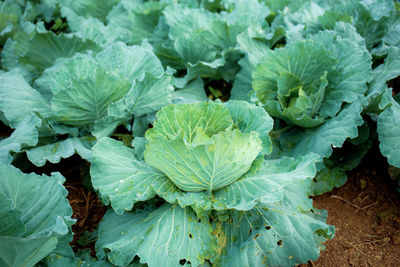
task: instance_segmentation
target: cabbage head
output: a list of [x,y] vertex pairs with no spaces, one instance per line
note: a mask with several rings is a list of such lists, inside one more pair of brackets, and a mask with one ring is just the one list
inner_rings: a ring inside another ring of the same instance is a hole
[[150,141],[144,154],[145,161],[163,172],[181,189],[187,191],[199,191],[206,190],[210,191],[222,188],[234,182],[250,169],[251,165],[262,149],[262,142],[257,132],[243,133],[238,129],[234,128],[232,117],[225,106],[213,102],[208,103],[192,104],[187,105],[183,104],[172,105],[164,108],[157,114],[157,119],[153,128],[146,132],[146,139]]

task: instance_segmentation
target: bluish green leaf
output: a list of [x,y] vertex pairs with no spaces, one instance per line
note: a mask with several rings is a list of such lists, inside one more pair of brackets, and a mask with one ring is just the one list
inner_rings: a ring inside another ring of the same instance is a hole
[[304,155],[311,152],[321,155],[323,157],[329,157],[332,153],[332,147],[341,147],[347,138],[354,138],[358,135],[358,131],[357,127],[363,125],[363,120],[360,114],[362,110],[361,104],[357,101],[343,108],[337,116],[328,120],[321,126],[309,129],[293,129],[288,131],[280,136],[279,140],[283,154],[293,156],[300,155]]
[[0,4],[0,44],[3,44],[4,41],[14,33],[17,28],[19,22],[21,17],[22,13],[21,9],[17,4],[10,0],[5,0],[7,1],[2,1]]
[[59,163],[62,158],[67,158],[72,156],[73,154],[78,153],[82,158],[90,161],[92,154],[91,147],[89,142],[82,138],[70,138],[63,141],[56,142],[56,143],[39,146],[29,149],[26,151],[28,159],[35,165],[39,167],[44,166],[48,160],[50,163]]
[[200,221],[189,207],[184,209],[176,205],[170,205],[166,204],[157,209],[146,211],[137,211],[134,213],[127,213],[123,215],[118,215],[111,211],[107,212],[100,225],[99,230],[99,238],[96,244],[97,255],[102,255],[106,254],[109,261],[118,266],[125,266],[131,262],[136,255],[140,257],[140,262],[149,264],[147,266],[178,266],[181,259],[184,259],[189,262],[194,266],[198,266],[210,257],[217,245],[212,238],[212,228],[210,223],[205,219]]
[[400,106],[397,102],[393,100],[392,106],[388,108],[379,115],[377,123],[377,128],[378,136],[380,143],[380,148],[381,152],[384,156],[388,158],[388,163],[400,169]]
[[8,231],[2,231],[0,237],[0,262],[6,266],[32,266],[56,248],[58,240],[69,234],[70,225],[75,221],[71,219],[72,214],[72,210],[66,198],[67,190],[61,185],[65,180],[60,174],[55,173],[50,177],[44,175],[40,176],[35,174],[24,174],[13,166],[0,164],[0,195],[3,201],[6,199],[11,200],[11,205],[22,216],[12,218],[17,219],[13,224],[21,224],[25,227],[17,232],[11,229]]
[[266,205],[247,212],[231,212],[231,219],[221,225],[221,232],[224,236],[225,240],[220,242],[225,244],[226,248],[226,254],[222,256],[222,266],[293,266],[299,263],[304,263],[309,260],[316,260],[323,246],[320,242],[329,238],[333,237],[334,228],[325,223],[326,215],[318,216],[319,211],[314,209],[313,212],[297,212],[286,207],[277,205]]
[[280,201],[284,198],[285,191],[285,187],[291,187],[294,183],[303,182],[307,179],[313,178],[316,173],[315,163],[318,159],[317,155],[309,154],[307,157],[295,159],[284,157],[277,160],[267,160],[263,162],[261,168],[254,173],[245,174],[241,179],[215,192],[215,198],[223,203],[228,209],[245,210],[250,210],[258,203],[272,203]]
[[38,132],[37,128],[41,125],[42,122],[36,115],[32,114],[30,116],[26,116],[24,120],[19,124],[11,135],[7,138],[0,141],[0,162],[6,164],[11,164],[12,158],[9,152],[20,152],[24,146],[34,146],[37,144],[39,136],[38,137]]
[[331,168],[325,167],[317,173],[316,177],[314,178],[314,182],[312,185],[312,195],[316,196],[317,195],[321,195],[327,192],[331,191],[335,188],[339,188],[347,182],[347,176],[345,172],[339,167],[340,168]]
[[50,107],[48,102],[42,97],[40,93],[31,87],[21,74],[16,71],[0,74],[0,108],[12,128],[16,128],[23,120],[33,112],[37,112],[46,117],[50,112]]
[[387,88],[386,82],[399,76],[400,74],[400,48],[392,47],[388,50],[388,55],[383,64],[380,65],[373,70],[373,79],[369,86],[367,93],[368,105],[366,108],[368,112],[379,113],[380,109],[384,109],[386,106],[380,107],[381,103],[382,96],[385,92]]
[[133,150],[123,145],[122,143],[109,138],[101,138],[93,148],[93,157],[91,167],[92,184],[97,191],[98,189],[105,204],[110,204],[116,212],[120,214],[127,210],[131,209],[134,203],[151,199],[156,195],[158,191],[165,191],[172,194],[174,190],[174,186],[165,175],[136,158],[136,156]]

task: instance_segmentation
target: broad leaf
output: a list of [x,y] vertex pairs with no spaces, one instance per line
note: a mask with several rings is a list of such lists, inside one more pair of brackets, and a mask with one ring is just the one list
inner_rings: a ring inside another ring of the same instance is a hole
[[377,124],[377,128],[378,136],[380,143],[380,148],[381,152],[384,156],[388,158],[388,163],[400,169],[400,106],[397,102],[393,100],[392,106],[388,108],[379,115]]
[[108,260],[112,263],[118,266],[126,266],[132,261],[135,255],[140,256],[140,263],[146,263],[150,266],[178,266],[181,260],[190,261],[193,266],[197,266],[210,257],[213,250],[217,248],[216,242],[212,239],[212,228],[210,223],[205,219],[200,221],[189,207],[184,209],[176,205],[170,205],[166,204],[154,210],[140,211],[118,215],[111,211],[107,212],[99,228],[99,238],[96,244],[97,255],[101,256],[106,253]]
[[0,200],[4,202],[0,205],[8,207],[11,201],[12,208],[15,210],[14,215],[20,214],[20,217],[13,216],[15,227],[17,224],[24,226],[17,231],[11,228],[1,231],[0,240],[0,263],[6,264],[6,266],[16,266],[33,265],[48,254],[55,249],[58,239],[62,238],[68,234],[70,226],[74,220],[71,219],[72,214],[72,210],[66,198],[67,191],[62,185],[65,179],[60,174],[56,173],[49,177],[45,175],[40,176],[35,174],[25,174],[14,167],[0,164]]
[[46,100],[41,96],[39,92],[32,88],[21,74],[16,71],[0,74],[0,109],[3,113],[11,127],[14,128],[22,122],[27,115],[28,117],[31,112],[37,112],[46,117],[50,111],[50,107]]
[[0,141],[0,162],[6,164],[11,164],[12,158],[9,152],[20,152],[24,146],[35,146],[38,142],[38,132],[37,128],[41,125],[42,122],[36,115],[32,114],[30,116],[26,116],[24,120],[19,124],[11,135],[7,138]]
[[126,210],[130,210],[135,202],[148,200],[154,197],[158,191],[166,191],[170,194],[177,190],[173,184],[165,175],[136,158],[135,152],[122,144],[122,143],[109,138],[102,138],[93,148],[93,159],[91,169],[92,183],[95,189],[98,189],[105,204],[110,204],[117,213],[121,214]]
[[54,163],[59,163],[62,158],[67,158],[71,156],[77,152],[82,158],[90,161],[92,155],[91,146],[90,148],[91,143],[86,140],[82,138],[70,138],[63,141],[56,142],[56,143],[39,146],[29,149],[26,151],[28,159],[35,165],[40,167],[45,165],[47,161]]
[[333,237],[334,228],[325,223],[326,217],[317,215],[320,211],[314,209],[312,212],[300,213],[283,206],[275,205],[266,206],[257,208],[247,212],[231,212],[231,219],[221,225],[221,235],[224,235],[225,240],[221,242],[225,244],[226,254],[222,256],[222,266],[280,266],[278,265],[291,266],[305,262],[310,259],[314,260],[318,258],[320,251],[324,248],[320,241]]

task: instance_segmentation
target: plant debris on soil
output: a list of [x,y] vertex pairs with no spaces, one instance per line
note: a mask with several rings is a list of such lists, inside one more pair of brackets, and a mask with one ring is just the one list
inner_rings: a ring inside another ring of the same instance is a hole
[[400,196],[397,190],[397,182],[390,179],[387,171],[388,167],[385,158],[372,149],[357,168],[349,173],[349,181],[342,187],[320,196],[314,197],[314,207],[328,210],[328,223],[335,226],[336,230],[334,239],[325,242],[326,248],[317,260],[299,266],[379,266],[399,266],[400,260]]

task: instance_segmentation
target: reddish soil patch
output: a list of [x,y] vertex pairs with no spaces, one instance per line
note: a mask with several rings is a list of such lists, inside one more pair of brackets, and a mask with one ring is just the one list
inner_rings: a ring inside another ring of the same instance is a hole
[[72,227],[74,234],[74,238],[71,245],[76,252],[77,249],[90,248],[92,251],[92,256],[94,256],[94,245],[95,239],[91,239],[89,233],[97,229],[98,225],[105,213],[106,208],[100,201],[96,193],[89,191],[78,181],[68,181],[64,184],[69,192],[67,197],[73,210],[73,218],[78,220]]
[[326,242],[326,250],[322,252],[319,259],[301,266],[399,266],[400,260],[400,195],[396,189],[397,183],[390,179],[387,170],[387,164],[384,158],[376,157],[377,153],[369,153],[368,157],[353,171],[349,173],[349,179],[346,185],[329,193],[314,198],[314,206],[328,210],[328,223],[336,227],[336,233],[334,239]]

